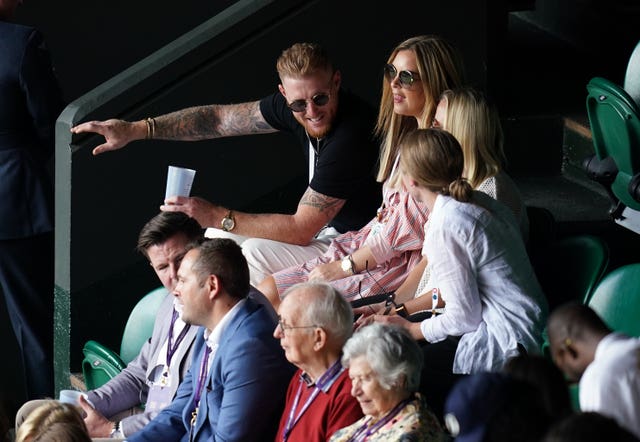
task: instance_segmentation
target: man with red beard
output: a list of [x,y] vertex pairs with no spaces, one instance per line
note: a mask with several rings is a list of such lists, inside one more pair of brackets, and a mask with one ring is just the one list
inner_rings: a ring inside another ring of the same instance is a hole
[[297,43],[282,52],[276,64],[280,79],[279,91],[257,101],[227,105],[209,105],[189,108],[153,118],[131,122],[116,119],[86,122],[71,129],[73,133],[94,132],[105,136],[105,142],[94,149],[94,155],[118,149],[135,140],[154,138],[168,140],[196,140],[284,131],[295,136],[308,158],[309,186],[302,196],[294,214],[255,214],[243,213],[216,205],[197,197],[168,197],[160,210],[185,212],[207,228],[207,237],[230,237],[240,244],[249,264],[252,285],[256,285],[274,272],[319,256],[326,250],[331,239],[341,233],[358,229],[368,221],[380,202],[381,190],[373,175],[379,150],[372,134],[375,121],[375,110],[362,99],[341,88],[341,74],[333,65],[324,49],[314,43]]

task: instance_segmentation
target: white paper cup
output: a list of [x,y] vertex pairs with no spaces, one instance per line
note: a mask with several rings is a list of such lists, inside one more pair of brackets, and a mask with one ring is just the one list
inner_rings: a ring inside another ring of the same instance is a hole
[[195,175],[196,171],[191,169],[173,166],[169,166],[168,169],[167,182],[165,194],[165,199],[166,199],[172,196],[189,196]]
[[61,390],[59,396],[59,402],[66,403],[74,405],[79,405],[79,397],[84,395],[86,399],[86,395],[80,391],[76,390]]

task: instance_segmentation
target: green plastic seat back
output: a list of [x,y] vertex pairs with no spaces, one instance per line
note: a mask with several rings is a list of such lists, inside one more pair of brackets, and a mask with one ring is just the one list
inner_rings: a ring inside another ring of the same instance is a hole
[[[592,235],[575,235],[554,241],[539,254],[534,265],[538,279],[548,300],[550,311],[559,305],[571,301],[580,301],[587,304],[595,288],[605,273],[609,263],[610,254],[608,245],[602,238]],[[543,334],[542,353],[550,358],[550,351],[546,327]]]
[[136,357],[137,357],[144,343],[151,338],[156,317],[159,308],[162,302],[169,293],[164,287],[160,287],[151,291],[142,298],[138,302],[131,312],[126,324],[123,334],[121,343],[120,354],[121,359],[127,364]]
[[638,106],[623,88],[610,81],[600,77],[594,77],[587,85],[588,92],[586,106],[592,134],[596,156],[601,160],[609,156],[613,158],[618,170],[617,174],[611,188],[615,196],[626,206],[636,210],[640,210],[640,202],[635,201],[628,192],[629,183],[634,175],[640,173],[640,111]]
[[124,369],[126,365],[116,353],[96,341],[88,340],[83,349],[84,358],[82,362],[82,371],[86,388],[92,390],[101,386]]
[[588,304],[603,320],[612,330],[624,333],[630,336],[640,337],[640,263],[635,263],[622,266],[608,273],[596,287]]
[[592,235],[574,235],[551,242],[537,257],[534,264],[539,281],[548,300],[550,310],[561,304],[570,301],[579,301],[587,303],[595,287],[606,271],[609,261],[609,249],[606,243],[602,238]]
[[123,334],[119,355],[112,350],[96,341],[91,340],[86,343],[83,349],[84,358],[82,364],[82,370],[86,388],[90,390],[100,387],[123,370],[130,361],[137,357],[144,343],[151,337],[157,311],[168,292],[163,286],[153,290],[140,299],[129,315]]

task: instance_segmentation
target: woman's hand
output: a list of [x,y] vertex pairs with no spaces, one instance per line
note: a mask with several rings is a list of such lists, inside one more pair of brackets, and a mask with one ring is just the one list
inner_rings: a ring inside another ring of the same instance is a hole
[[367,305],[353,309],[354,316],[359,316],[354,325],[354,329],[358,329],[360,326],[364,324],[365,319],[373,315],[379,314],[383,315],[386,308],[384,303],[373,304]]
[[350,276],[342,269],[340,261],[333,261],[326,264],[321,264],[317,266],[309,273],[308,280],[311,281],[315,280],[326,281],[328,282],[344,278]]
[[405,327],[405,323],[410,323],[407,320],[397,315],[373,314],[363,318],[359,318],[357,322],[357,328],[363,327],[367,325],[371,324],[375,322],[386,324],[395,324],[400,326]]
[[420,323],[413,323],[398,315],[388,315],[374,314],[376,315],[371,315],[363,319],[362,322],[356,327],[359,328],[375,322],[386,324],[393,324],[398,325],[406,329],[414,339],[419,340],[424,339],[420,327]]

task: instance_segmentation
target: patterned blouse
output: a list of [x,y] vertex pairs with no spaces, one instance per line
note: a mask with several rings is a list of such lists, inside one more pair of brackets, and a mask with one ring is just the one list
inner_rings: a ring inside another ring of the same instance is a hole
[[[403,437],[411,437],[406,440],[425,442],[438,441],[451,441],[450,436],[443,429],[436,417],[430,410],[420,394],[416,393],[414,398],[401,409],[396,416],[376,431],[369,435],[362,431],[363,428],[369,428],[375,425],[376,421],[370,416],[365,416],[353,424],[337,431],[330,437],[330,442],[342,442],[361,441],[378,442],[401,441]],[[361,438],[356,438],[359,432]]]
[[414,200],[407,192],[392,188],[385,184],[383,188],[383,205],[378,216],[373,217],[369,223],[357,231],[347,232],[333,239],[328,249],[323,255],[296,266],[287,268],[273,274],[278,291],[282,293],[295,284],[307,281],[309,273],[318,265],[340,260],[364,246],[369,246],[377,264],[366,269],[359,269],[357,274],[329,282],[332,286],[343,294],[348,301],[395,290],[404,282],[407,275],[420,260],[424,234],[423,226],[428,217],[428,210],[425,204]]

